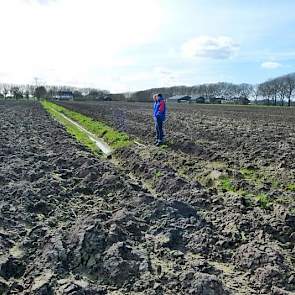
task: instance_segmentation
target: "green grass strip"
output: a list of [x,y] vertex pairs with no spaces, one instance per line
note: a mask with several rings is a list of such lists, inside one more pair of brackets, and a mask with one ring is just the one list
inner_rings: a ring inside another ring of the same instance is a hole
[[49,103],[45,101],[41,102],[45,110],[49,112],[51,116],[61,123],[66,128],[67,132],[76,138],[76,140],[82,144],[87,147],[95,154],[101,156],[102,152],[101,151],[93,141],[89,139],[88,135],[83,132],[57,112],[53,110],[52,111],[51,105],[47,104]]
[[287,185],[287,190],[294,192],[295,192],[295,183],[291,183]]
[[51,102],[43,101],[42,103],[45,109],[52,109],[58,112],[63,114],[69,118],[77,122],[87,130],[95,135],[99,138],[103,138],[114,150],[124,147],[129,146],[131,143],[129,137],[126,133],[115,130],[103,123],[92,119],[92,118],[88,117],[77,112],[72,111],[68,109]]

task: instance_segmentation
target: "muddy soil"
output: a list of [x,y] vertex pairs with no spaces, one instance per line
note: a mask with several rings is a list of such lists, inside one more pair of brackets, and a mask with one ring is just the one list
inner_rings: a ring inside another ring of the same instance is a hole
[[285,207],[291,212],[295,212],[295,108],[280,108],[245,106],[208,105],[168,103],[168,118],[166,124],[166,133],[167,145],[161,149],[152,150],[154,132],[153,119],[151,113],[151,103],[105,102],[62,102],[61,104],[69,108],[103,121],[119,130],[124,131],[148,145],[146,149],[152,151],[145,161],[149,162],[151,157],[157,158],[175,171],[180,175],[192,181],[197,181],[208,188],[217,189],[222,192],[229,191],[254,199],[265,199],[263,206],[271,208],[273,204],[279,204]]
[[[276,203],[271,210],[266,210],[244,197],[228,191],[223,192],[214,187],[208,187],[190,175],[186,170],[180,173],[180,168],[186,163],[195,163],[195,156],[176,152],[172,149],[158,149],[151,146],[145,147],[132,146],[118,151],[112,161],[98,159],[66,133],[63,127],[52,119],[37,102],[6,102],[0,104],[0,274],[0,294],[201,294],[292,294],[295,290],[295,276],[294,267],[295,217],[286,206]],[[208,171],[218,171],[207,163],[207,158],[198,169],[203,170],[205,163]],[[219,173],[225,173],[219,166]]]
[[[277,108],[213,105],[167,103],[168,115],[166,125],[167,141],[171,149],[193,155],[199,156],[205,159],[212,159],[226,161],[233,165],[252,165],[263,166],[276,165],[280,167],[295,170],[295,108]],[[141,139],[147,143],[154,143],[154,125],[152,115],[152,105],[148,103],[108,102],[62,102],[61,104],[79,112],[104,121],[118,129],[126,132]]]

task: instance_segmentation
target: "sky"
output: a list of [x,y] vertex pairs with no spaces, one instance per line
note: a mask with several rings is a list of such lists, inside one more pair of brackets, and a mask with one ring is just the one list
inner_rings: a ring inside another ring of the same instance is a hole
[[295,0],[130,0],[0,0],[0,83],[34,83],[36,77],[41,84],[52,85],[68,85],[80,87],[92,87],[109,90],[115,93],[141,90],[150,88],[177,85],[193,85],[223,81],[235,83],[258,83],[274,77],[295,71]]

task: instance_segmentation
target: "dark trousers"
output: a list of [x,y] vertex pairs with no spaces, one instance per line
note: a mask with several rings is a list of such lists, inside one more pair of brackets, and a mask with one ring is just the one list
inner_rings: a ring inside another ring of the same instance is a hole
[[163,120],[160,118],[155,118],[155,125],[156,129],[157,141],[162,142],[164,141],[163,123]]

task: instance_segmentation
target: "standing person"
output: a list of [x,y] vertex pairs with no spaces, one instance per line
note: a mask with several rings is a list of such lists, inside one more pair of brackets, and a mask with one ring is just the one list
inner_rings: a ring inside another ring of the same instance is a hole
[[156,132],[157,137],[156,141],[156,145],[159,146],[164,143],[164,138],[163,125],[165,120],[166,114],[166,104],[162,95],[163,94],[157,94],[153,96],[154,100],[153,114],[155,122]]

